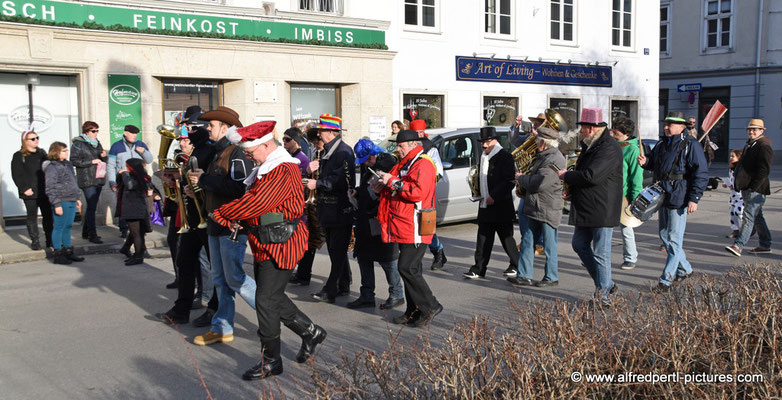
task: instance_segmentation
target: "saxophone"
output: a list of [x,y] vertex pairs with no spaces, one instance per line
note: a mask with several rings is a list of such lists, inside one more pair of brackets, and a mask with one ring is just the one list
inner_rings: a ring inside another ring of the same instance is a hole
[[[305,204],[311,204],[316,205],[316,196],[317,188],[310,190]],[[319,178],[320,166],[318,169],[312,173],[312,177],[310,179],[316,180]],[[316,150],[316,160],[320,164],[322,152],[322,150]]]

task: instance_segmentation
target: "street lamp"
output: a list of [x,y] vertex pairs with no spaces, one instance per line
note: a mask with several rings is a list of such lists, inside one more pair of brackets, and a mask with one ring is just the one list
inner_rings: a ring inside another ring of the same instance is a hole
[[29,114],[29,129],[33,128],[34,115],[33,108],[33,85],[40,85],[40,77],[38,73],[28,73],[27,76],[28,77],[27,82],[28,94]]

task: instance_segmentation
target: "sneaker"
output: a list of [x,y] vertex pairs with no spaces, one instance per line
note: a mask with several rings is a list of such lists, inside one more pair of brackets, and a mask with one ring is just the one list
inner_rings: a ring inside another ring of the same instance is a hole
[[543,280],[536,282],[534,286],[537,287],[546,287],[557,286],[559,282],[558,281],[554,281],[547,279],[543,279]]
[[517,269],[513,266],[509,266],[503,273],[504,276],[507,277],[512,277],[517,276]]
[[635,268],[636,266],[636,264],[631,262],[624,262],[620,267],[620,269],[625,270],[631,270]]
[[216,333],[210,330],[205,334],[194,337],[193,343],[200,346],[204,346],[220,342],[221,343],[230,343],[234,341],[234,334],[222,334]]
[[485,276],[480,275],[475,272],[471,270],[463,274],[463,277],[466,279],[475,279],[482,278]]
[[771,253],[771,249],[769,248],[756,247],[748,251],[751,253]]
[[741,255],[742,249],[735,245],[730,245],[725,247],[725,249],[730,253],[738,257],[742,256]]

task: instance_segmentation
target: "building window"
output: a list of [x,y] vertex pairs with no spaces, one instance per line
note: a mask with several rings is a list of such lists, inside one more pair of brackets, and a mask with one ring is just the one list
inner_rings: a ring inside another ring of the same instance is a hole
[[705,0],[705,10],[706,48],[729,48],[731,45],[732,11],[732,0]]
[[163,79],[163,119],[167,125],[174,125],[176,116],[181,112],[185,111],[190,105],[199,105],[204,112],[214,109],[222,104],[221,98],[222,90],[222,85],[220,81],[183,80],[180,79]]
[[501,97],[485,96],[483,99],[483,113],[482,117],[488,126],[507,126],[515,124],[515,118],[518,113],[518,107],[519,101],[518,97]]
[[337,0],[299,0],[299,10],[304,11],[318,12],[333,13],[337,13]]
[[636,131],[639,131],[638,108],[638,101],[632,100],[611,100],[611,122],[619,116],[624,116],[629,118],[636,123]]
[[511,35],[512,33],[512,6],[513,2],[510,0],[485,0],[485,32],[490,34]]
[[444,95],[407,94],[403,94],[403,108],[402,112],[403,118],[407,121],[415,119],[421,119],[425,121],[428,129],[439,128],[444,127]]
[[660,12],[660,54],[666,56],[670,54],[669,44],[671,15],[670,14],[670,3],[661,5]]
[[552,108],[560,114],[566,122],[568,130],[578,129],[578,125],[580,108],[580,99],[574,98],[550,98],[549,103],[549,108]]
[[436,17],[437,9],[436,0],[405,0],[404,5],[404,20],[406,25],[410,25],[424,27],[428,27],[432,28],[436,27]]
[[308,123],[319,121],[319,116],[325,113],[329,113],[333,115],[340,115],[339,110],[339,97],[340,91],[338,86],[322,84],[300,84],[290,83],[290,89],[291,125],[304,129]]
[[612,15],[612,45],[619,47],[632,47],[632,18],[632,12],[633,0],[613,0]]
[[571,43],[575,42],[575,0],[551,0],[550,7],[550,33],[552,41]]

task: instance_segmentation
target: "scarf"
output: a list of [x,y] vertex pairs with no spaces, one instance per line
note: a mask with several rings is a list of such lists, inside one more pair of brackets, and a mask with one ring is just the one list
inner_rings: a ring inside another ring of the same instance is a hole
[[96,148],[98,145],[99,144],[97,138],[93,138],[88,135],[84,133],[81,133],[79,136],[86,142],[90,144],[93,148]]
[[482,198],[480,202],[480,208],[487,208],[486,200],[489,195],[488,181],[487,180],[489,167],[489,163],[490,159],[500,151],[503,147],[497,142],[492,149],[488,155],[484,151],[481,155],[480,166],[479,182],[480,192]]
[[[387,226],[390,215],[390,200],[393,192],[389,190],[385,190],[380,193],[380,199],[378,209],[378,219],[382,226]],[[401,170],[413,161],[418,156],[423,152],[423,147],[420,145],[413,149],[389,171],[391,175],[398,178]]]
[[297,165],[300,164],[300,160],[291,156],[283,147],[279,146],[270,153],[265,161],[261,165],[254,167],[248,176],[244,181],[244,184],[248,187],[252,186],[256,180],[260,180],[263,176],[281,164],[287,162],[293,163]]

